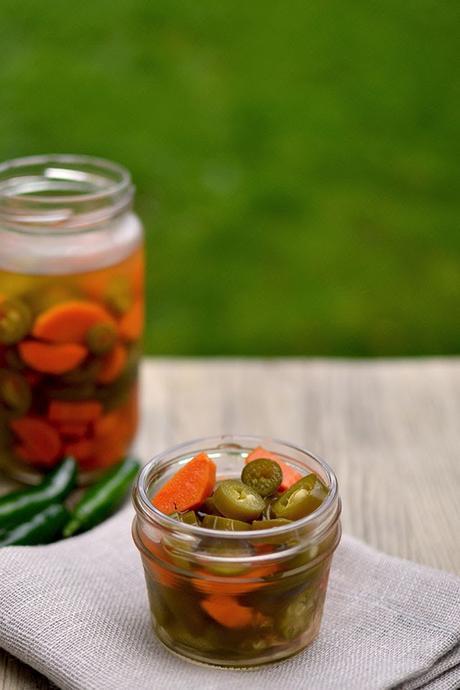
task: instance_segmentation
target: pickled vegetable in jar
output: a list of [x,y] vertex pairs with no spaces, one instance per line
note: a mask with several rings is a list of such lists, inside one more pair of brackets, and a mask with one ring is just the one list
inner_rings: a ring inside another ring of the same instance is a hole
[[138,369],[144,321],[144,254],[141,223],[132,210],[133,188],[129,173],[121,167],[107,161],[81,156],[48,156],[14,160],[0,165],[0,466],[7,473],[28,483],[36,483],[44,472],[55,466],[63,456],[72,455],[78,463],[80,482],[88,482],[124,456],[132,442],[138,425]]
[[134,493],[136,516],[133,523],[133,538],[141,554],[154,629],[162,643],[173,652],[195,661],[219,666],[250,667],[282,660],[304,649],[319,633],[331,562],[340,538],[340,502],[335,475],[328,465],[311,454],[285,443],[239,436],[202,439],[176,447],[154,458],[141,472]]

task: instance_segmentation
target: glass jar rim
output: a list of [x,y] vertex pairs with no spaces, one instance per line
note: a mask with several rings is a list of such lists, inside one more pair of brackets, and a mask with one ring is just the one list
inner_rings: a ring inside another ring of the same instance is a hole
[[[106,159],[82,154],[47,154],[11,159],[0,164],[0,222],[8,228],[21,232],[32,232],[38,227],[48,226],[79,231],[82,227],[102,222],[122,213],[130,207],[134,193],[134,189],[130,173],[124,166]],[[58,189],[64,192],[57,194]]]
[[[218,436],[197,438],[174,446],[154,456],[144,467],[138,477],[133,490],[133,501],[136,509],[140,510],[145,518],[162,527],[181,531],[191,536],[221,538],[228,540],[258,540],[262,538],[278,535],[284,535],[295,530],[306,528],[322,518],[327,516],[337,503],[337,520],[341,509],[338,491],[338,483],[336,475],[327,462],[305,449],[280,439],[238,434],[226,434]],[[243,530],[228,531],[207,528],[180,522],[158,510],[152,503],[148,496],[146,488],[147,482],[153,468],[177,455],[174,459],[178,460],[181,455],[187,455],[186,450],[194,446],[203,446],[202,451],[212,445],[216,451],[239,446],[238,440],[252,444],[254,448],[270,442],[280,444],[286,448],[306,456],[318,463],[326,476],[329,490],[327,497],[317,509],[307,516],[286,525],[279,526],[251,531]]]

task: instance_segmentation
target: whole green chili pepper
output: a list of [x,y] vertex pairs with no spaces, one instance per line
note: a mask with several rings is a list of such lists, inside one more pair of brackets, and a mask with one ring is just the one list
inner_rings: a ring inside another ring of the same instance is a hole
[[40,512],[36,513],[30,520],[14,527],[0,536],[0,547],[4,546],[19,545],[32,545],[45,544],[50,542],[61,535],[63,527],[67,521],[69,514],[66,508],[61,503],[53,503]]
[[112,468],[96,483],[86,491],[71,513],[70,519],[64,528],[63,533],[64,537],[69,537],[79,532],[86,531],[103,521],[122,501],[140,467],[139,462],[132,458],[127,458]]
[[16,491],[0,497],[0,528],[10,528],[27,520],[33,515],[41,511],[51,504],[63,501],[75,486],[77,471],[75,460],[68,456],[54,469],[46,476],[42,483],[34,487]]

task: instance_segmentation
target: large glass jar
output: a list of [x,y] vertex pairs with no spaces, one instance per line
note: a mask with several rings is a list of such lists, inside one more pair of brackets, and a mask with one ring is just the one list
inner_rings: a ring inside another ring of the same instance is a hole
[[108,161],[84,156],[53,155],[16,159],[0,165],[0,467],[9,474],[28,483],[34,483],[65,455],[73,455],[79,464],[80,479],[84,484],[121,458],[130,445],[136,430],[138,416],[137,379],[144,314],[144,263],[141,222],[131,209],[134,190],[129,173],[122,167]]
[[[144,568],[153,626],[159,638],[168,649],[192,660],[222,666],[246,667],[268,663],[288,657],[309,645],[318,636],[332,555],[340,539],[340,503],[336,477],[327,464],[306,451],[280,441],[242,436],[225,436],[195,440],[169,450],[153,459],[140,473],[133,495],[136,514],[133,525],[133,538],[140,552]],[[239,477],[246,457],[258,445],[276,454],[282,461],[302,474],[316,473],[329,490],[325,501],[309,516],[288,524],[267,529],[232,531],[217,530],[177,521],[155,509],[151,500],[160,487],[182,466],[203,451],[217,464],[217,480]]]

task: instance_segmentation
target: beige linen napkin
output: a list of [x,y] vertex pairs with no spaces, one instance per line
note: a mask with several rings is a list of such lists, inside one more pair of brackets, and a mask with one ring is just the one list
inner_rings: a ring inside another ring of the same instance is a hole
[[0,550],[0,646],[40,671],[62,688],[84,690],[153,690],[160,688],[179,690],[240,690],[243,684],[254,690],[350,690],[392,688],[404,690],[452,690],[460,686],[460,578],[380,553],[345,535],[334,559],[320,637],[306,650],[288,661],[249,672],[223,670],[194,665],[173,656],[162,647],[152,632],[140,559],[130,537],[131,508],[127,508],[88,534],[44,547],[8,547]]

